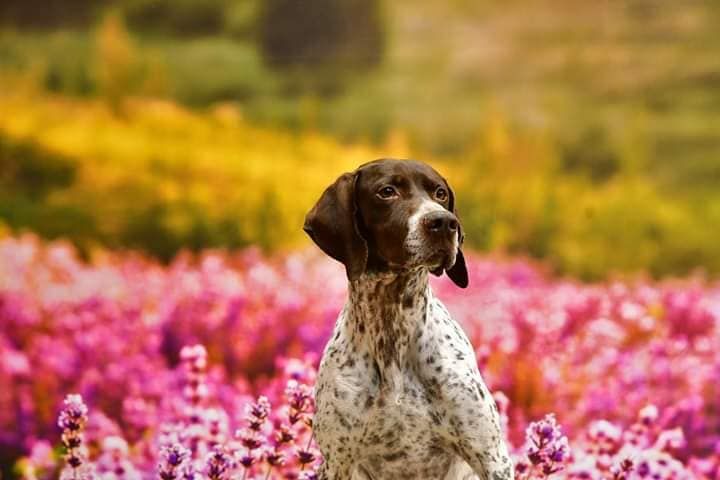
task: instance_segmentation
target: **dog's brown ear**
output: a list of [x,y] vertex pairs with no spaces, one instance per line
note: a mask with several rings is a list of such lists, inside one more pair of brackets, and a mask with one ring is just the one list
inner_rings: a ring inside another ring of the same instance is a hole
[[450,268],[446,270],[448,277],[458,286],[465,289],[469,283],[467,268],[462,249],[462,245],[464,241],[464,233],[455,203],[455,196],[453,191],[448,182],[445,179],[445,183],[448,189],[449,201],[449,209],[456,217],[458,221],[458,248],[454,265]]
[[469,284],[469,280],[466,263],[464,257],[463,251],[459,248],[456,256],[456,260],[454,264],[450,269],[446,270],[448,277],[458,286],[462,288],[466,288]]
[[306,216],[303,229],[311,238],[326,254],[344,264],[346,268],[348,279],[353,280],[365,271],[368,257],[368,250],[367,243],[360,233],[357,222],[357,203],[355,199],[355,190],[359,172],[342,174],[333,184],[326,189],[318,201]]

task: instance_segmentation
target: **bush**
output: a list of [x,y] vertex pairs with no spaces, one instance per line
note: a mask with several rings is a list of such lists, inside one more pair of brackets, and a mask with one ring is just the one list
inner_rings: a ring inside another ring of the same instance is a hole
[[12,228],[26,228],[54,238],[60,229],[68,239],[86,248],[101,243],[115,247],[132,247],[146,251],[161,259],[169,260],[183,247],[197,250],[210,246],[236,247],[252,243],[267,248],[290,247],[302,238],[302,219],[323,188],[335,178],[338,169],[349,169],[380,154],[362,147],[344,147],[329,139],[312,134],[294,135],[246,125],[233,105],[226,105],[206,114],[193,113],[168,103],[153,101],[126,101],[122,116],[113,115],[110,106],[100,101],[59,101],[56,97],[0,98],[0,109],[8,114],[0,119],[0,132],[19,127],[13,119],[21,118],[29,130],[31,141],[49,151],[57,151],[70,160],[78,175],[53,191],[54,196],[29,205],[12,192],[6,192],[11,198],[0,204],[0,219],[5,219]]
[[69,186],[73,181],[76,171],[75,165],[65,156],[57,154],[39,146],[35,142],[15,139],[0,133],[0,188],[6,192],[11,191],[37,200],[45,196],[52,190]]
[[44,28],[51,28],[72,26],[81,27],[91,24],[101,10],[109,2],[101,0],[3,0],[0,4],[0,23],[17,27]]
[[302,2],[295,0],[267,0],[262,3],[259,14],[258,23],[260,45],[265,63],[275,68],[301,67],[314,68],[357,68],[364,69],[378,65],[382,60],[385,44],[385,32],[381,11],[381,2],[377,0],[320,0],[309,2]]
[[[644,158],[633,143],[639,134],[628,127],[625,140],[613,139],[599,127],[581,128],[574,141],[561,141],[551,134],[541,135],[519,131],[496,119],[490,119],[479,146],[465,154],[463,163],[457,163],[449,169],[449,178],[456,181],[461,216],[467,233],[466,241],[477,248],[514,254],[523,253],[547,261],[558,273],[569,274],[588,280],[596,280],[618,273],[646,271],[655,276],[686,274],[701,267],[707,272],[720,272],[720,258],[707,225],[712,225],[717,217],[716,213],[679,196],[668,196],[642,167]],[[720,197],[705,194],[706,201]]]
[[[98,242],[115,247],[134,247],[168,261],[181,249],[254,244],[270,249],[289,247],[307,240],[301,230],[302,218],[321,192],[337,175],[384,153],[360,146],[347,146],[313,133],[294,134],[247,124],[234,104],[224,104],[207,113],[189,112],[170,103],[132,99],[126,102],[122,117],[112,115],[109,107],[98,101],[70,101],[52,97],[0,96],[0,110],[8,113],[0,119],[0,128],[19,162],[55,151],[63,158],[54,163],[16,163],[29,171],[8,178],[1,188],[0,216],[13,228],[29,228],[51,238],[63,234],[84,247]],[[694,201],[664,193],[642,169],[630,166],[642,156],[618,140],[611,149],[619,167],[611,176],[594,174],[582,163],[568,171],[561,144],[555,137],[516,132],[498,122],[486,126],[482,143],[459,161],[438,166],[455,188],[469,248],[527,254],[546,260],[560,272],[595,280],[616,272],[648,271],[654,275],[683,274],[702,266],[709,273],[720,273],[720,254],[710,227],[719,221],[718,193],[708,193]],[[70,176],[56,165],[67,165],[78,171]],[[386,147],[386,151],[407,153],[407,147]],[[25,177],[25,191],[11,189]]]
[[184,36],[206,35],[220,33],[224,26],[225,0],[130,0],[124,4],[123,8],[129,27],[135,30]]
[[52,194],[66,191],[75,182],[77,175],[77,166],[71,158],[43,147],[32,141],[15,139],[0,132],[0,223],[16,229],[32,227],[35,232],[47,238],[56,238],[71,230],[76,237],[99,239],[100,237],[93,220],[85,209],[66,203],[64,199],[55,199]]
[[620,158],[609,140],[607,131],[597,125],[582,129],[578,137],[566,142],[562,146],[561,164],[564,171],[570,173],[584,175],[594,183],[602,183],[613,177],[620,169]]
[[122,16],[115,12],[107,14],[97,32],[96,39],[97,56],[95,64],[96,76],[99,92],[115,111],[119,110],[125,97],[138,90],[142,80],[142,72],[136,51],[129,33],[126,29]]

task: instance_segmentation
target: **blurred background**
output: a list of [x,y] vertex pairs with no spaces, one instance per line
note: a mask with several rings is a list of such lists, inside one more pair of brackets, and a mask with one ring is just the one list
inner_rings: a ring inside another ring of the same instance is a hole
[[31,231],[47,238],[68,238],[88,257],[101,247],[140,250],[166,261],[184,249],[257,245],[270,252],[309,245],[300,228],[304,214],[333,178],[365,161],[384,156],[413,157],[430,162],[446,175],[455,189],[469,245],[477,250],[539,258],[557,273],[592,280],[644,272],[654,276],[677,276],[697,272],[715,276],[720,270],[720,250],[715,233],[720,214],[720,5],[710,0],[577,2],[570,0],[509,0],[502,2],[467,0],[314,0],[3,0],[0,4],[0,232]]

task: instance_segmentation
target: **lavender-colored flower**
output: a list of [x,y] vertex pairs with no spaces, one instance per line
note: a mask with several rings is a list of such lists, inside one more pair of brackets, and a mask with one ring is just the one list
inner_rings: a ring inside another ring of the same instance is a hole
[[682,429],[678,428],[676,428],[669,430],[664,430],[659,434],[655,443],[655,448],[662,451],[670,451],[682,448],[686,445],[686,441]]
[[303,449],[299,449],[295,452],[298,459],[298,463],[303,466],[303,467],[312,463],[318,458],[318,452],[311,448],[307,448]]
[[208,436],[207,440],[211,446],[222,444],[226,439],[228,427],[228,418],[225,411],[217,408],[211,408],[205,410],[203,413],[203,418],[205,423]]
[[628,458],[626,458],[621,461],[619,465],[612,467],[610,471],[612,475],[612,480],[627,480],[632,471],[634,467],[634,464],[632,460]]
[[646,461],[642,461],[638,466],[636,470],[636,473],[641,477],[645,477],[649,475],[650,471],[650,467],[648,462]]
[[296,438],[296,434],[289,425],[282,423],[276,428],[275,433],[275,439],[278,444],[289,444],[293,442]]
[[559,471],[564,468],[564,464],[568,462],[570,451],[567,437],[563,435],[555,419],[554,414],[548,414],[541,420],[530,424],[526,430],[527,456],[532,466],[541,472],[544,476],[548,476]]
[[205,473],[210,480],[228,480],[234,466],[232,456],[226,452],[225,448],[221,446],[216,446],[207,456],[205,463]]
[[257,401],[246,406],[246,414],[245,418],[248,423],[248,428],[256,432],[260,432],[262,429],[272,408],[266,396],[260,396]]
[[180,356],[181,360],[185,363],[186,367],[191,371],[199,372],[204,371],[207,365],[207,351],[204,346],[197,344],[199,345],[186,346],[181,349]]
[[87,415],[88,411],[87,407],[83,402],[82,397],[78,394],[71,394],[66,396],[64,402],[64,406],[60,413],[58,420],[58,425],[64,432],[78,432],[82,430],[87,422]]
[[643,425],[648,426],[652,425],[658,418],[659,415],[658,408],[654,405],[651,404],[646,406],[640,410],[639,415],[640,420]]
[[181,473],[180,480],[202,480],[202,477],[195,466],[191,461],[187,461],[181,468]]
[[[271,470],[273,479],[303,476],[320,461],[302,465],[297,453],[312,447],[313,370],[344,300],[346,279],[312,254],[296,253],[266,260],[255,250],[236,254],[200,253],[197,260],[181,255],[170,267],[129,255],[108,253],[104,261],[83,262],[66,246],[7,236],[0,238],[0,352],[0,382],[9,385],[4,394],[11,407],[0,411],[0,434],[10,451],[29,452],[14,465],[26,478],[86,478],[94,475],[126,479],[134,467],[145,478],[158,478],[162,453],[157,446],[178,444],[189,450],[188,459],[174,470],[175,479],[207,480],[204,461],[215,445],[226,445],[238,470],[236,480],[261,480],[269,467],[262,454],[269,445],[284,453],[287,463]],[[715,347],[720,329],[720,285],[693,280],[690,285],[652,281],[590,285],[542,276],[523,261],[507,265],[466,255],[476,288],[461,295],[443,279],[433,279],[433,287],[448,303],[487,365],[482,370],[494,391],[503,427],[511,440],[522,439],[529,416],[540,410],[563,412],[563,432],[571,433],[572,453],[548,425],[532,429],[533,442],[511,449],[519,480],[538,479],[564,465],[560,474],[572,479],[654,480],[717,477],[720,470],[720,410],[715,408],[720,380],[720,351]],[[53,439],[52,425],[43,424],[47,405],[62,401],[67,384],[56,379],[76,380],[75,390],[89,392],[106,411],[89,414],[80,402],[71,401],[57,421],[63,431],[61,467],[52,447],[37,450],[34,443]],[[172,369],[173,352],[183,345],[191,345],[181,350],[180,369]],[[279,351],[303,352],[300,360],[278,356]],[[218,364],[208,369],[208,351],[217,352]],[[249,395],[263,395],[274,408],[267,406]],[[629,474],[621,462],[627,458],[634,464]],[[241,428],[241,434],[228,440],[227,432]],[[194,345],[201,338],[207,348]]]
[[256,419],[263,420],[267,418],[271,410],[271,406],[269,401],[266,396],[259,396],[257,402],[253,403],[248,406],[248,414]]
[[257,431],[249,429],[244,429],[236,431],[236,437],[240,442],[248,451],[252,451],[259,448],[263,445],[264,441]]
[[180,355],[186,374],[186,385],[183,391],[185,398],[191,406],[197,406],[208,396],[208,388],[205,382],[205,371],[207,367],[207,351],[203,345],[195,345],[193,346],[186,346],[182,348]]
[[242,454],[237,457],[237,463],[247,470],[251,468],[258,461],[258,457],[251,451],[247,451],[247,453]]
[[284,465],[286,459],[284,453],[276,448],[268,448],[264,455],[265,461],[272,467],[276,467]]
[[94,469],[92,465],[88,464],[83,444],[83,430],[86,424],[88,410],[80,395],[76,394],[69,394],[64,401],[64,406],[59,415],[58,421],[58,425],[62,430],[61,440],[65,449],[65,460],[66,466],[61,475],[61,478],[92,478],[94,475]]
[[137,468],[130,460],[128,444],[124,438],[110,435],[102,440],[102,452],[96,463],[97,470],[104,479],[106,478],[116,480],[140,480],[141,475]]
[[158,475],[161,480],[173,480],[181,478],[180,475],[181,468],[190,457],[190,451],[180,444],[164,445],[160,451],[160,462],[158,465]]
[[288,381],[285,393],[290,409],[289,416],[289,420],[292,426],[299,421],[309,418],[314,408],[314,401],[311,388],[292,379]]

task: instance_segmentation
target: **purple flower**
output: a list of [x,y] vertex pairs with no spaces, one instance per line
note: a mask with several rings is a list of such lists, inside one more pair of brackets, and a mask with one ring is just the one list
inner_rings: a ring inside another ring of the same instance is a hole
[[245,418],[248,423],[248,428],[259,433],[262,429],[272,408],[266,396],[260,396],[257,401],[246,406],[246,416]]
[[312,389],[308,386],[300,383],[292,379],[288,381],[285,393],[290,408],[289,419],[292,426],[299,421],[308,419],[314,408],[314,401],[312,395]]
[[63,478],[89,478],[94,474],[94,470],[92,466],[86,462],[86,456],[83,450],[83,430],[86,424],[88,410],[80,395],[76,394],[69,394],[64,401],[64,406],[59,415],[58,424],[62,430],[61,440],[66,451],[65,456],[66,468],[61,476]]
[[238,457],[238,463],[246,469],[250,468],[256,463],[258,459],[251,451],[246,452],[248,453],[243,454]]
[[274,467],[278,466],[282,466],[285,462],[285,454],[281,451],[276,448],[268,448],[264,456],[266,461],[269,465]]
[[527,458],[532,466],[540,471],[545,476],[555,473],[563,469],[569,458],[570,451],[567,437],[563,435],[555,419],[554,414],[548,414],[541,420],[530,424],[526,431],[526,441],[527,445],[526,450]]
[[299,463],[304,466],[309,464],[315,461],[317,457],[316,453],[311,449],[298,449],[296,453]]
[[181,445],[180,444],[164,445],[160,451],[160,462],[158,465],[158,474],[161,480],[174,480],[180,478],[180,469],[190,457],[190,451]]
[[249,429],[244,429],[236,431],[236,436],[240,441],[240,442],[247,450],[251,451],[256,449],[263,445],[263,440],[257,431]]
[[655,405],[650,404],[641,409],[639,413],[640,420],[643,425],[649,426],[654,423],[657,419],[659,414],[658,409]]
[[232,469],[234,468],[232,458],[222,446],[216,446],[207,456],[205,464],[205,473],[210,480],[226,480],[228,479]]
[[87,407],[83,402],[82,397],[78,394],[71,394],[66,396],[64,402],[64,406],[60,413],[58,420],[58,425],[64,432],[72,432],[81,431],[84,427],[87,420],[87,415],[88,411]]
[[259,420],[263,420],[267,418],[270,412],[271,406],[266,396],[260,396],[256,402],[249,405],[248,410],[249,415]]
[[181,480],[202,480],[202,478],[195,467],[191,462],[186,462],[181,468]]
[[[316,365],[346,295],[344,274],[314,254],[298,253],[265,259],[257,252],[182,254],[169,267],[133,255],[109,253],[93,262],[82,262],[68,246],[5,236],[0,243],[0,331],[0,382],[4,385],[0,424],[1,448],[29,453],[13,465],[25,478],[89,478],[94,474],[131,480],[134,471],[144,478],[207,480],[206,461],[216,445],[225,445],[238,472],[230,470],[235,480],[262,480],[269,470],[272,479],[308,477],[320,459],[312,440],[313,386]],[[509,439],[518,480],[538,480],[549,475],[608,480],[715,478],[720,470],[720,411],[716,407],[720,377],[720,350],[716,347],[720,321],[720,284],[698,280],[663,282],[648,281],[586,285],[572,280],[547,278],[522,262],[512,266],[467,255],[474,288],[461,294],[443,279],[432,279],[433,287],[463,325],[477,351],[487,383],[493,387],[503,429]],[[55,421],[62,431],[61,445],[51,445],[55,424],[46,422],[48,405],[61,404],[67,388],[91,395],[96,406],[90,415],[79,397],[69,397]],[[555,423],[543,419],[526,432],[527,420],[540,411],[563,412],[563,432],[572,438],[572,453]],[[281,452],[288,461],[270,469],[263,455],[268,448]],[[516,283],[513,272],[520,268],[528,280]],[[173,445],[184,453],[161,450],[160,445]],[[300,359],[284,358],[280,351],[300,354]],[[176,351],[180,351],[180,368],[172,368]],[[219,361],[210,368],[209,351]],[[226,433],[241,429],[232,439]]]
[[282,424],[275,430],[275,440],[280,444],[288,444],[293,442],[296,438],[296,434],[292,430],[290,426],[286,424]]

